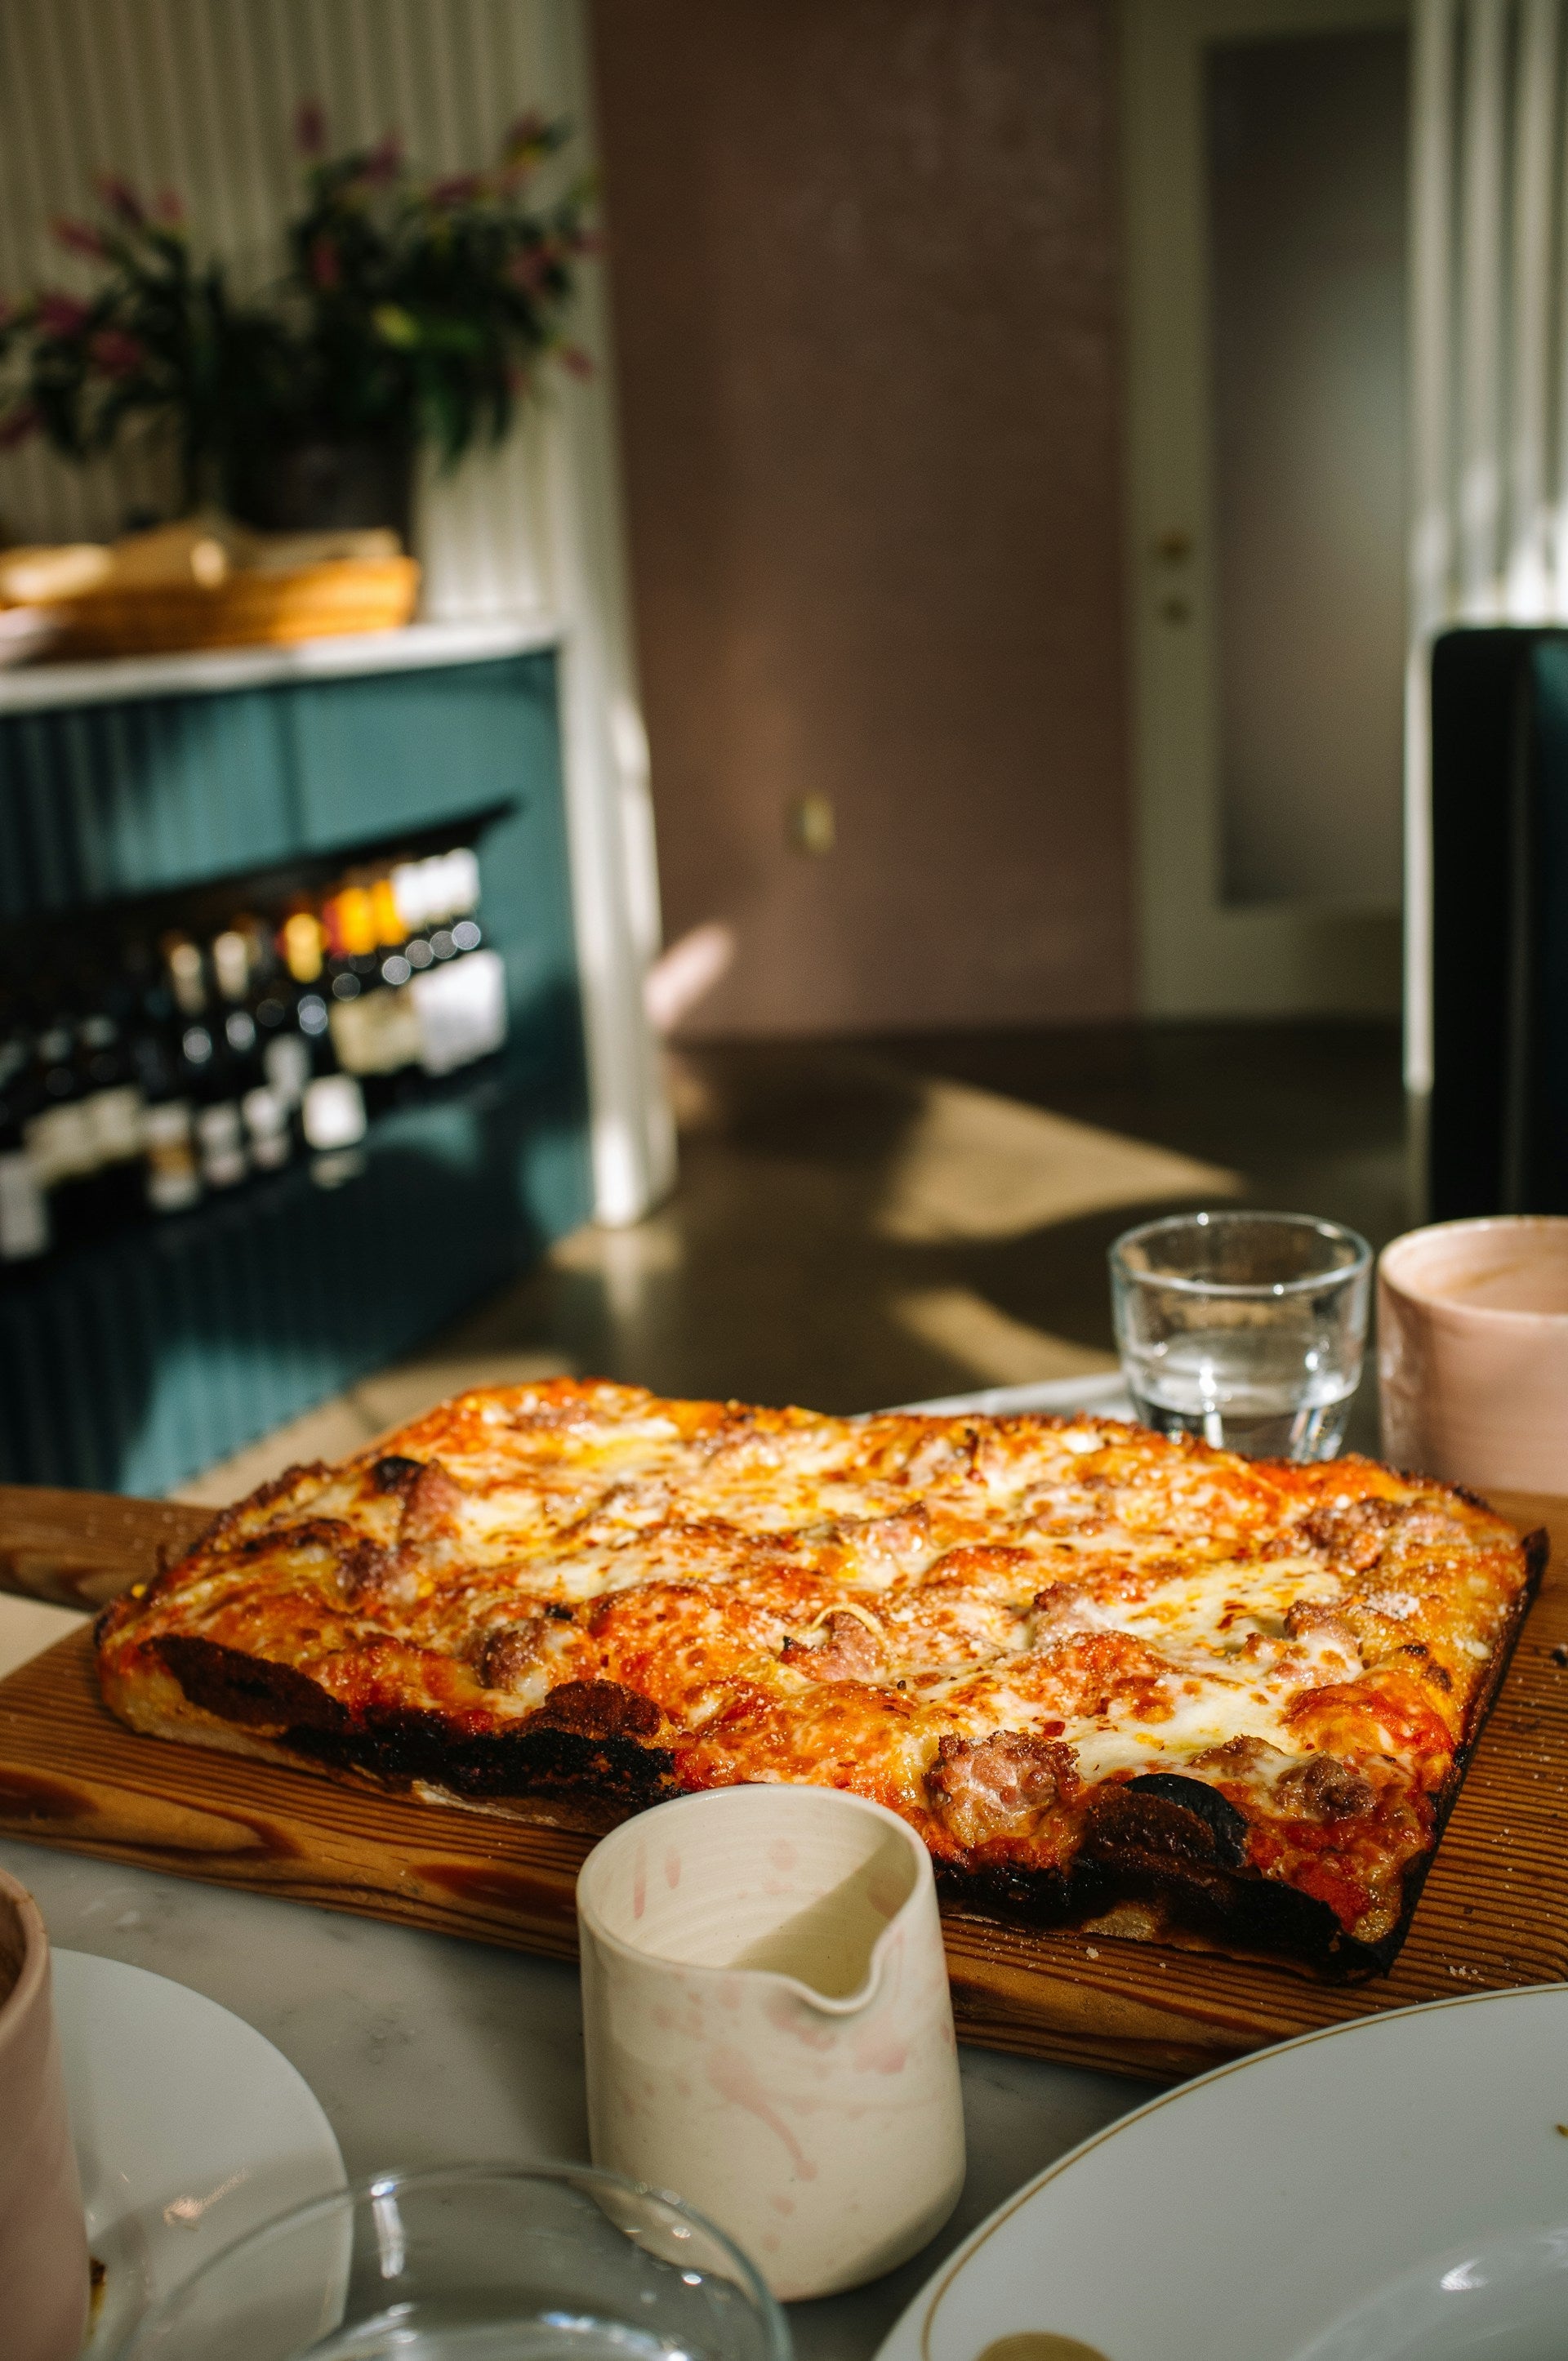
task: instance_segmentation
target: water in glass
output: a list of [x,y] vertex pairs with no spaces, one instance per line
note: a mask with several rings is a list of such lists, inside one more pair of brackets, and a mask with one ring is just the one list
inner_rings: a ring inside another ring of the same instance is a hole
[[1189,1435],[1245,1455],[1307,1461],[1331,1457],[1341,1448],[1362,1368],[1371,1251],[1356,1233],[1316,1217],[1229,1209],[1162,1218],[1125,1232],[1110,1251],[1113,1310],[1124,1371],[1140,1420],[1162,1433]]
[[1265,1329],[1190,1330],[1153,1346],[1125,1348],[1123,1360],[1139,1421],[1166,1434],[1186,1433],[1242,1455],[1306,1461],[1332,1456],[1340,1449],[1359,1378],[1359,1367],[1336,1367],[1317,1348]]

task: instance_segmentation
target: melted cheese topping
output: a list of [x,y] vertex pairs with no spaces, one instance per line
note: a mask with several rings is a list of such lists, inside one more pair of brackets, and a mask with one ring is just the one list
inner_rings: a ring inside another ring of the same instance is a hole
[[612,1682],[658,1709],[656,1734],[686,1787],[759,1778],[844,1784],[889,1804],[916,1823],[938,1855],[963,1864],[1062,1868],[1092,1828],[1096,1796],[1152,1771],[1215,1787],[1249,1822],[1249,1867],[1315,1892],[1368,1940],[1393,1921],[1403,1867],[1431,1843],[1434,1803],[1472,1727],[1486,1669],[1527,1578],[1513,1530],[1460,1495],[1354,1458],[1308,1467],[1254,1463],[1108,1421],[887,1415],[856,1421],[655,1399],[637,1389],[565,1381],[460,1396],[340,1468],[301,1471],[228,1513],[185,1563],[110,1617],[101,1647],[106,1695],[133,1721],[161,1638],[203,1639],[305,1675],[356,1718],[422,1709],[464,1737],[521,1727],[562,1682]]

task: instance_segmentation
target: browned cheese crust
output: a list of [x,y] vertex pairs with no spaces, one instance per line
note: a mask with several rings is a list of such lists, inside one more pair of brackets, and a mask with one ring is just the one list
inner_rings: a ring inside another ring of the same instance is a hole
[[635,1388],[563,1380],[465,1394],[340,1466],[297,1469],[222,1515],[185,1560],[110,1608],[99,1625],[99,1676],[110,1708],[140,1731],[247,1752],[448,1803],[595,1829],[674,1794],[746,1780],[828,1783],[874,1797],[918,1828],[952,1896],[991,1912],[1306,1961],[1330,1973],[1365,1972],[1391,1962],[1544,1554],[1465,1494],[1354,1457],[1317,1466],[1257,1463],[1097,1418],[882,1416],[855,1421],[738,1405],[661,1400]]

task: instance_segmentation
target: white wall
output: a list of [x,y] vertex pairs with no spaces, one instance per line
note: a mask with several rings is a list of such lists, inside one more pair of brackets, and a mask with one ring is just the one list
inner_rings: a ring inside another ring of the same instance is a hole
[[[278,267],[277,228],[298,187],[291,125],[302,98],[323,104],[334,148],[400,130],[415,159],[440,172],[466,169],[492,155],[504,127],[528,105],[567,115],[581,128],[569,169],[592,161],[594,143],[584,0],[0,0],[0,294],[38,283],[83,284],[49,236],[52,217],[86,210],[94,171],[114,168],[148,192],[170,185],[186,199],[196,235],[230,258],[239,285],[261,282]],[[629,1221],[664,1191],[674,1168],[671,1133],[641,1008],[641,975],[659,939],[646,766],[628,616],[611,368],[601,269],[588,272],[576,333],[599,366],[586,388],[554,372],[534,417],[506,448],[422,483],[416,541],[426,567],[425,612],[438,618],[551,611],[565,627],[565,715],[577,928],[595,1107],[594,1152],[600,1218]],[[117,530],[128,504],[156,500],[167,482],[148,461],[105,462],[80,470],[27,447],[0,456],[0,530],[8,540],[99,536]]]

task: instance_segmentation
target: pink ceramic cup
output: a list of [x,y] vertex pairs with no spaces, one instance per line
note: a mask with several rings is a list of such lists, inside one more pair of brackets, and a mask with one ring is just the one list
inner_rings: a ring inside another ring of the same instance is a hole
[[1477,1489],[1568,1496],[1568,1217],[1501,1216],[1448,1223],[1409,1233],[1385,1248],[1378,1268],[1378,1348],[1383,1456],[1393,1464]]
[[51,1993],[49,1945],[41,1916],[27,1890],[0,1871],[0,2322],[5,2361],[76,2361],[86,2330],[89,2299],[89,2261],[78,2172],[71,2143]]

